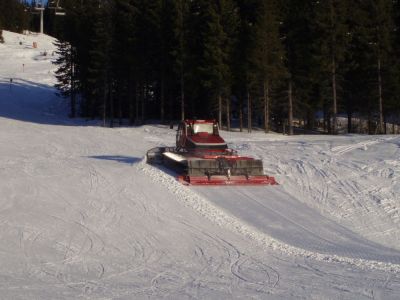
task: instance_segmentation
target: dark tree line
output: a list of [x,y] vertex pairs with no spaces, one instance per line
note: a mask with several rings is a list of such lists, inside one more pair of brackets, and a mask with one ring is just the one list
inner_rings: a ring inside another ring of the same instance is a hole
[[[2,41],[2,30],[8,30],[14,32],[21,33],[25,30],[36,32],[40,30],[40,12],[34,8],[38,5],[36,0],[0,0],[0,41]],[[54,10],[49,8],[51,1],[44,1],[45,4],[44,19],[45,30],[47,34],[53,35],[58,35],[62,30],[62,22],[55,17]]]
[[2,30],[7,30],[22,33],[23,30],[29,28],[29,16],[26,10],[26,6],[21,1],[17,0],[0,0],[0,43],[3,39],[2,34]]
[[234,121],[242,129],[246,127],[250,131],[255,125],[264,127],[266,132],[272,128],[282,128],[282,124],[287,124],[288,133],[292,133],[294,120],[300,120],[309,130],[316,127],[316,113],[323,115],[323,129],[334,134],[338,129],[338,114],[348,116],[348,131],[353,132],[352,117],[357,115],[367,119],[369,132],[385,132],[385,122],[396,120],[400,110],[400,64],[399,59],[400,25],[400,0],[394,0],[279,0],[67,0],[62,3],[67,15],[58,19],[47,11],[47,31],[59,38],[58,46],[60,57],[57,62],[60,93],[71,100],[71,117],[78,115],[89,118],[101,118],[111,126],[128,118],[132,124],[142,124],[151,119],[167,121],[185,118],[215,118],[229,129]]

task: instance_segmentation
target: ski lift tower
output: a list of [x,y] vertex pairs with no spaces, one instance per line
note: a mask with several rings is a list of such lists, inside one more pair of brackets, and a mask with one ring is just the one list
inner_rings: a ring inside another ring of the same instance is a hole
[[[36,5],[33,10],[36,12],[30,12],[33,14],[40,14],[40,33],[43,34],[44,32],[43,27],[44,29],[44,19],[45,1],[47,0],[37,0]],[[48,3],[48,8],[52,10],[54,10],[56,16],[65,16],[66,14],[64,8],[60,6],[60,4],[61,0],[49,0]]]
[[36,5],[35,10],[40,12],[40,33],[43,34],[43,21],[44,23],[43,19],[44,11],[45,10],[43,1],[45,0],[38,0],[36,3]]

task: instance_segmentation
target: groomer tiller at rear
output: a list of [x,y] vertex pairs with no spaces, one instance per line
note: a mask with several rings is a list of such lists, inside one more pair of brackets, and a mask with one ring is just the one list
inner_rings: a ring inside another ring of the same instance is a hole
[[263,174],[263,166],[261,160],[239,155],[236,151],[228,148],[226,143],[219,134],[217,121],[213,120],[185,120],[180,123],[177,131],[176,140],[176,147],[159,147],[151,149],[147,153],[147,163],[161,163],[171,168],[180,174],[178,180],[184,184],[189,185],[273,185],[277,183],[273,177],[268,176]]

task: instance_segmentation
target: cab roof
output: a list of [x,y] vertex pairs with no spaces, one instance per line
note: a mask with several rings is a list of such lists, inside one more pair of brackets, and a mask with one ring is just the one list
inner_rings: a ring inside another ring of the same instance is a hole
[[216,120],[212,119],[205,120],[201,119],[203,120],[193,119],[188,119],[184,120],[185,123],[192,124],[215,124],[216,122]]

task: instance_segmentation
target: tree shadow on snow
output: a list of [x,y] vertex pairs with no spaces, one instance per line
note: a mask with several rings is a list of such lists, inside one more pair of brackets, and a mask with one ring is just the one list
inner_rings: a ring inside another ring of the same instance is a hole
[[90,158],[102,160],[115,161],[121,163],[131,164],[132,165],[137,163],[141,161],[142,160],[141,158],[125,156],[113,155],[101,155],[97,156],[87,156]]
[[[57,92],[53,85],[40,83],[20,78],[9,78],[2,76],[0,79],[0,117],[26,122],[47,125],[72,126],[102,126],[102,121],[98,119],[70,118],[70,99],[62,97],[56,94]],[[149,120],[145,123],[157,128],[164,128],[170,125],[160,125],[157,120]],[[123,124],[118,126],[118,122],[115,122],[115,126],[122,127],[141,127],[141,125],[132,125],[127,120],[123,120]]]
[[69,98],[63,98],[55,93],[58,91],[50,84],[43,84],[20,78],[10,78],[0,77],[0,117],[26,122],[49,125],[72,126],[98,126],[102,123],[98,120],[86,120],[82,118],[69,118],[70,108],[70,102]]
[[44,84],[40,84],[35,82],[19,78],[12,78],[12,81],[3,77],[0,80],[0,117],[41,124],[62,125],[78,125],[73,123],[68,117],[68,100],[58,97],[53,86]]

